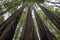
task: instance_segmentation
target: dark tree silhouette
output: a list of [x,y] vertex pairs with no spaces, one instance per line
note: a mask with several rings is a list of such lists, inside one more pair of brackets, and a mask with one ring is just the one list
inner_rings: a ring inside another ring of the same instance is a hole
[[39,15],[34,8],[34,12],[36,19],[38,27],[38,29],[40,36],[41,40],[56,40],[55,36],[49,31],[47,27],[42,20]]
[[0,40],[12,40],[13,36],[15,32],[15,30],[19,21],[20,18],[24,8],[25,8],[24,4],[20,9],[15,12],[15,14],[14,14],[10,17],[4,22],[3,23],[1,26],[3,28],[0,28],[0,33],[1,37],[0,35]]
[[[10,24],[12,20],[16,20],[14,19],[19,15],[21,15],[22,10],[24,9],[24,6],[22,7],[11,15],[9,18],[0,25],[0,36],[3,31],[7,26],[8,24],[9,26],[9,22]],[[21,13],[19,14],[17,13]]]
[[[17,11],[13,13],[8,19],[4,21],[0,26],[0,40],[12,40],[18,23],[20,21],[20,18],[25,7],[25,5],[28,5],[27,9],[28,8],[28,10],[27,10],[27,16],[26,16],[26,19],[24,25],[23,25],[23,29],[22,29],[21,37],[20,37],[20,40],[39,40],[35,27],[34,27],[33,19],[32,19],[32,12],[31,12],[31,8],[33,5],[32,5],[33,3],[39,3],[41,1],[42,4],[44,2],[44,0],[39,0],[37,1],[37,0],[33,0],[33,1],[32,0],[30,1],[30,0],[27,1],[28,0],[22,1],[23,3],[22,4],[24,4],[24,5],[22,5],[22,7],[19,8]],[[46,25],[44,23],[40,17],[35,9],[35,8],[33,8],[34,9],[34,14],[35,14],[36,21],[38,26],[38,30],[41,40],[56,40],[55,36],[53,35],[54,34],[50,32]],[[59,27],[60,26],[60,18],[53,13],[49,10],[39,4],[37,5],[42,8],[41,9],[43,10],[44,13],[49,17],[50,20],[52,21],[52,23],[56,26],[56,28],[58,28],[60,30],[60,27]],[[1,13],[0,16],[3,15],[6,12],[13,8],[12,7]],[[34,1],[34,2],[33,1]],[[33,3],[32,2],[33,2]],[[25,4],[24,3],[25,3]],[[14,7],[14,6],[13,6]]]
[[53,13],[51,11],[40,5],[39,6],[43,11],[46,15],[46,16],[50,17],[49,18],[53,23],[56,27],[57,28],[60,30],[60,18]]
[[[33,23],[31,11],[30,7],[28,7],[28,10],[26,20],[24,25],[23,28],[21,35],[20,40],[35,40],[33,39],[37,40],[33,37],[35,36],[34,32],[35,34],[34,28],[34,24]],[[37,37],[37,36],[36,35],[36,37]]]

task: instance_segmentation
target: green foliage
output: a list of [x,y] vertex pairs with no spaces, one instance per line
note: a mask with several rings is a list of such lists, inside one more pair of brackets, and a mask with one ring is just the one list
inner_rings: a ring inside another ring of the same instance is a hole
[[[10,8],[14,6],[14,8],[13,8],[9,11],[15,11],[17,8],[17,5],[20,5],[20,2],[26,3],[26,4],[30,3],[31,5],[31,6],[35,4],[36,3],[43,3],[45,1],[43,0],[14,0],[10,2],[9,0],[4,3],[5,8],[9,9]],[[40,16],[45,23],[48,27],[49,30],[56,36],[57,40],[60,40],[60,34],[56,32],[59,32],[57,31],[53,28],[53,27],[52,23],[49,19],[43,12],[42,10],[38,10],[38,12]],[[19,27],[20,25],[19,29],[18,27],[16,32],[18,33],[14,34],[17,36],[14,37],[16,38],[14,39],[19,38],[17,37],[20,30],[20,26],[21,28],[24,23],[26,15],[26,12],[24,11],[21,17],[20,23]],[[54,14],[60,17],[60,9],[55,9],[51,6],[47,6],[46,4],[43,4],[44,6],[45,7],[53,12],[54,12]],[[4,20],[3,16],[0,16],[0,25]],[[2,10],[1,5],[0,7],[0,13]],[[34,20],[35,22],[35,19]],[[35,24],[36,26],[36,23]],[[53,30],[54,30],[54,31],[53,32]],[[15,7],[15,6],[16,6],[16,7]]]
[[49,6],[45,4],[43,4],[45,8],[46,8],[51,11],[56,15],[60,17],[60,8],[54,8],[53,6]]
[[22,26],[25,20],[26,14],[25,10],[22,14],[20,22],[21,22],[20,25]]
[[60,9],[56,9],[52,11],[52,12],[56,13],[54,14],[60,17]]
[[[60,40],[60,32],[59,29],[58,31],[56,27],[55,29],[53,24],[48,17],[44,14],[42,10],[38,10],[38,12],[40,16],[47,26],[50,31],[54,34],[57,39],[58,40]],[[47,4],[43,4],[43,6],[51,11],[56,15],[60,17],[60,9],[57,8],[56,10],[54,7],[46,5]]]
[[17,4],[15,4],[12,2],[8,2],[4,4],[6,8],[10,8],[16,5]]
[[45,1],[43,0],[21,0],[23,1],[23,3],[27,2],[30,3],[28,2],[32,3],[30,2],[39,3],[43,3]]
[[3,16],[0,16],[0,25],[4,20]]
[[20,36],[20,29],[23,25],[25,20],[26,14],[26,12],[24,10],[20,19],[20,23],[19,26],[18,26],[14,36],[14,40],[16,40],[20,38],[21,37],[17,37]]

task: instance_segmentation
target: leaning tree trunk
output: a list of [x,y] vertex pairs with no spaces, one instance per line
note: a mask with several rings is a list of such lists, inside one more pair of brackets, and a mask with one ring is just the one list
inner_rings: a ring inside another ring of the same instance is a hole
[[40,5],[39,6],[43,11],[49,18],[53,23],[56,27],[57,28],[60,30],[60,18],[53,13],[51,11]]
[[[28,9],[26,20],[24,25],[23,28],[21,35],[20,40],[34,40],[35,38],[34,37],[35,35],[33,34],[34,30],[34,26],[32,18],[31,10],[29,6]],[[36,36],[36,37],[37,37],[38,36]]]
[[[3,27],[0,31],[0,36],[1,34],[0,39],[1,40],[12,40],[13,36],[15,32],[15,30],[19,21],[20,18],[24,8],[25,8],[24,4],[20,9],[15,12],[15,14],[14,14],[4,22],[1,26],[2,27]],[[8,22],[8,20],[9,20],[9,21]],[[3,31],[2,32],[2,30],[3,30]]]
[[11,16],[5,21],[0,25],[0,36],[4,30],[7,26],[8,24],[9,26],[9,22],[10,24],[13,19],[14,21],[14,19],[18,14],[19,12],[21,16],[21,13],[24,8],[24,6],[22,7],[18,10],[11,15],[13,16]]
[[41,40],[56,40],[55,36],[49,31],[47,27],[41,19],[39,15],[34,8],[34,12],[36,19],[38,27],[39,35],[40,33]]

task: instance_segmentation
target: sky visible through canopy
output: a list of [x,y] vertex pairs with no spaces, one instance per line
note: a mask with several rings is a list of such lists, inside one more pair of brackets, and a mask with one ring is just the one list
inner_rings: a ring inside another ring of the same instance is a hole
[[[5,12],[7,13],[2,16],[4,16],[4,20],[5,20],[10,16],[12,15],[8,13],[11,13],[9,12]],[[56,2],[60,1],[60,0],[50,0],[50,2]],[[54,5],[50,3],[48,3],[50,4],[46,3],[48,5]],[[19,5],[17,9],[18,9],[22,6],[20,4],[20,7]],[[32,12],[33,18],[34,16],[33,12],[34,14],[33,10]],[[40,9],[39,7],[38,9]],[[38,31],[36,32],[38,33]],[[38,34],[38,35],[39,35],[40,34]],[[40,40],[40,39],[39,38],[39,40]]]
[[[5,15],[4,13],[4,20],[5,20],[12,14],[8,14],[8,11]],[[60,1],[60,0],[49,0],[52,2],[56,2]],[[54,5],[50,3],[49,4],[50,5]],[[46,3],[47,5],[48,5],[48,3]],[[19,5],[18,9],[20,7]]]

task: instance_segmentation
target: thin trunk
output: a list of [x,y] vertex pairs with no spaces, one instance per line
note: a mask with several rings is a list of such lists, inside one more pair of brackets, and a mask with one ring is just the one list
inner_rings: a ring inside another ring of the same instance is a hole
[[55,6],[60,8],[60,6],[56,5]]
[[49,18],[53,23],[56,27],[57,28],[60,30],[60,18],[53,13],[51,11],[40,5],[39,6],[43,11],[46,15],[46,16],[50,17]]
[[47,27],[41,19],[39,15],[34,8],[34,12],[36,19],[38,27],[39,35],[40,33],[41,40],[56,40],[55,36],[49,31]]
[[53,2],[47,1],[45,2],[56,4],[60,4],[59,2]]
[[59,2],[49,2],[55,4],[60,4]]

